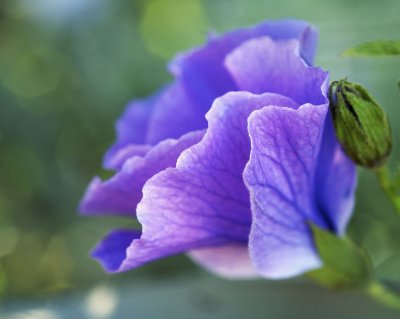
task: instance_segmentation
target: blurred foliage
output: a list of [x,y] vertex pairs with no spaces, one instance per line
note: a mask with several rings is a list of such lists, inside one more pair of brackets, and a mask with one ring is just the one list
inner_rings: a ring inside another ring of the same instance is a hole
[[352,56],[393,56],[400,55],[400,40],[378,40],[374,41],[363,43],[348,49],[343,52],[342,55],[347,57]]
[[[207,33],[213,30],[220,31],[256,23],[262,20],[289,16],[309,20],[320,28],[321,38],[317,64],[332,72],[332,79],[347,77],[366,86],[386,110],[392,123],[395,142],[394,161],[399,159],[400,123],[399,93],[395,85],[400,73],[399,59],[340,59],[339,53],[356,43],[398,36],[400,4],[399,0],[365,1],[361,4],[355,0],[322,1],[222,0],[107,0],[1,0],[0,5],[0,292],[4,295],[34,295],[81,287],[103,280],[136,280],[140,277],[157,278],[187,271],[199,271],[183,257],[167,259],[128,273],[109,277],[88,256],[90,249],[108,231],[121,225],[132,226],[134,221],[105,217],[89,219],[77,215],[77,204],[92,176],[106,174],[101,168],[102,155],[114,138],[113,123],[130,99],[148,95],[171,78],[165,69],[166,60],[176,52],[204,42]],[[363,171],[359,183],[357,210],[349,231],[354,240],[363,245],[381,277],[390,280],[400,280],[400,223],[372,175]]]

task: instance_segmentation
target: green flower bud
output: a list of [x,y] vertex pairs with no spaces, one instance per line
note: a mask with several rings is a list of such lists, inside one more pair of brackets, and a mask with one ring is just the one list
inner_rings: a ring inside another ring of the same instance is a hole
[[346,154],[357,164],[369,168],[376,168],[383,164],[387,159],[391,151],[392,145],[391,130],[387,116],[383,109],[378,105],[363,87],[356,83],[349,82],[345,79],[339,81],[335,81],[331,83],[329,95],[330,104],[336,135]]

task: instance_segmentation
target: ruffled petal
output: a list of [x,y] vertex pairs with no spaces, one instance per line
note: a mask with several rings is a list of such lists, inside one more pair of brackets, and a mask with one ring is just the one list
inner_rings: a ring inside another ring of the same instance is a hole
[[139,156],[145,156],[152,146],[148,144],[128,144],[123,146],[115,145],[108,151],[104,160],[103,166],[108,169],[116,170],[120,170],[123,166],[126,160],[132,157]]
[[182,85],[181,81],[178,81],[171,85],[159,98],[155,106],[149,125],[147,136],[147,143],[151,144],[155,144],[167,138],[178,138],[184,134],[191,131],[203,129],[207,127],[207,123],[205,117],[205,111],[199,109],[193,101],[187,94],[185,87]]
[[262,36],[269,36],[274,40],[299,39],[301,54],[311,63],[315,52],[318,35],[316,29],[302,21],[292,20],[266,22],[251,28],[233,31],[222,36],[213,38],[205,46],[180,55],[171,63],[170,68],[173,74],[177,76],[176,82],[164,89],[159,93],[147,99],[132,102],[117,123],[117,141],[106,154],[103,167],[119,170],[127,158],[138,155],[143,156],[149,148],[148,144],[153,145],[167,138],[178,138],[187,132],[206,128],[206,122],[204,116],[216,98],[230,91],[235,91],[239,89],[224,65],[224,60],[227,54],[240,44],[249,39]]
[[250,144],[247,128],[247,118],[251,112],[267,105],[282,105],[296,108],[296,104],[288,98],[273,94],[255,95],[244,92],[234,92],[216,100],[207,116],[209,127],[202,141],[183,152],[179,158],[176,167],[165,170],[156,175],[147,182],[143,190],[143,197],[137,208],[138,219],[143,227],[143,234],[139,240],[135,240],[127,250],[127,256],[118,270],[126,270],[140,265],[151,260],[165,256],[195,249],[226,245],[247,245],[251,221],[250,205],[248,192],[243,182],[242,173],[249,156]]
[[147,133],[149,121],[158,98],[158,94],[150,98],[141,100],[135,100],[128,105],[123,115],[118,120],[116,124],[117,140],[111,148],[107,152],[104,159],[103,164],[104,167],[110,169],[120,169],[124,161],[131,156],[139,155],[140,156],[144,155],[150,146],[147,143]]
[[169,167],[174,167],[179,156],[185,149],[200,141],[204,134],[204,131],[196,131],[186,134],[177,140],[169,139],[158,144],[149,151],[144,157],[136,156],[126,161],[121,170],[116,173],[112,178],[106,181],[102,181],[97,177],[91,182],[85,195],[80,205],[80,211],[86,214],[106,214],[111,212],[123,215],[134,216],[136,213],[136,207],[142,196],[142,190],[143,186],[147,180],[157,173]]
[[330,218],[334,232],[339,235],[343,235],[353,210],[355,201],[356,175],[356,166],[344,153],[336,138],[330,113],[326,120],[324,133],[322,142],[321,151],[318,162],[318,169],[316,179],[316,196],[319,208]]
[[117,122],[117,141],[110,149],[107,153],[104,160],[104,167],[117,170],[121,169],[127,159],[134,156],[144,156],[152,146],[168,138],[178,138],[188,132],[206,128],[205,112],[201,113],[188,96],[185,89],[179,81],[167,86],[167,87],[159,93],[149,99],[134,101],[129,105],[123,115]]
[[320,266],[321,262],[314,246],[313,238],[308,223],[310,221],[326,229],[330,229],[330,222],[317,207],[314,192],[315,187],[314,183],[325,120],[328,109],[327,105],[316,106],[308,104],[302,106],[297,110],[279,107],[268,107],[253,113],[249,119],[249,131],[252,147],[249,161],[244,172],[244,179],[250,193],[253,217],[249,243],[250,254],[258,273],[268,278],[284,278],[297,275]]
[[275,41],[267,37],[262,37],[245,42],[226,57],[225,64],[239,88],[243,90],[255,93],[269,92],[279,94],[290,97],[300,105],[307,103],[318,105],[326,102],[326,98],[321,90],[321,87],[328,77],[328,73],[319,68],[309,67],[298,57],[298,53],[300,44],[298,40],[282,41]]
[[206,112],[215,98],[224,94],[230,91],[243,90],[243,88],[238,87],[225,67],[224,62],[226,55],[242,43],[250,39],[264,36],[268,36],[275,40],[300,39],[300,45],[301,55],[311,64],[314,57],[318,37],[318,33],[316,29],[303,21],[295,20],[279,20],[277,21],[268,21],[250,28],[236,30],[210,40],[207,45],[179,55],[170,65],[171,72],[182,80],[190,97],[197,103],[199,108]]

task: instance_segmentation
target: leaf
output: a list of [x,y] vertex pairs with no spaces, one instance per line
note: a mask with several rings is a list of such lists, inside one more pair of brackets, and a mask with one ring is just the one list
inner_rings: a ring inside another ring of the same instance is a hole
[[323,263],[323,267],[317,270],[312,271],[308,273],[310,277],[324,285],[333,288],[356,288],[365,286],[371,281],[371,268],[370,261],[360,247],[356,246],[353,242],[346,238],[340,238],[330,232],[323,230],[312,224],[311,226],[317,248]]
[[375,40],[377,41],[366,42],[345,50],[341,55],[345,57],[349,57],[368,56],[372,57],[377,56],[396,56],[400,55],[400,40]]

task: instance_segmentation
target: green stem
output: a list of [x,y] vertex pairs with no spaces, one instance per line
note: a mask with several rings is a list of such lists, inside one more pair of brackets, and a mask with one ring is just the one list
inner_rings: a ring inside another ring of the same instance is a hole
[[389,169],[387,165],[383,165],[383,166],[377,169],[376,172],[379,182],[382,188],[390,200],[393,206],[398,213],[400,213],[400,197],[395,191],[392,183]]
[[376,301],[388,307],[395,309],[400,310],[400,295],[399,295],[392,291],[388,290],[385,286],[380,283],[376,281],[372,281],[366,288],[366,293],[372,298]]

